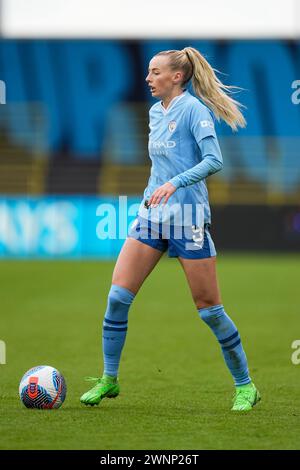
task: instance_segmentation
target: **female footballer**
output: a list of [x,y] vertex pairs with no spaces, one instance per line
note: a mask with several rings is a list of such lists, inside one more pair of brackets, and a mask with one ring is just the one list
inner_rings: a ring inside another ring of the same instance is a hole
[[[104,371],[102,377],[96,380],[95,386],[81,397],[81,402],[87,405],[96,405],[104,398],[116,397],[119,393],[118,372],[121,354],[126,338],[129,308],[143,283],[167,249],[170,257],[178,257],[186,276],[199,316],[209,327],[219,342],[225,362],[233,378],[236,390],[232,407],[233,411],[249,411],[261,398],[249,375],[247,361],[238,329],[223,308],[216,273],[216,252],[209,230],[211,219],[205,179],[223,168],[222,157],[214,126],[214,119],[223,120],[234,130],[247,125],[237,103],[228,93],[232,87],[224,85],[217,77],[213,69],[203,56],[195,48],[187,47],[182,50],[163,51],[154,56],[150,62],[146,81],[150,88],[152,96],[159,99],[150,109],[149,155],[152,162],[151,173],[138,214],[119,255],[113,274],[103,325],[103,345]],[[186,88],[191,79],[195,98]]]

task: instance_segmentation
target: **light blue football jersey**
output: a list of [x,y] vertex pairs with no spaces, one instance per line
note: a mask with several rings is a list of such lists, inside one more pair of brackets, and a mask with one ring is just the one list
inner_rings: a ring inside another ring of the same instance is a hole
[[[167,222],[182,225],[200,225],[199,220],[207,223],[211,223],[211,216],[205,177],[221,169],[222,165],[222,157],[215,130],[213,113],[195,97],[186,90],[182,94],[175,97],[166,110],[162,105],[161,101],[154,104],[149,111],[149,128],[150,128],[148,149],[152,164],[150,177],[138,212],[141,217],[155,221]],[[169,181],[178,188],[164,207],[161,202],[157,208],[145,209],[145,201],[149,200],[155,189]],[[188,209],[182,217],[175,215],[183,212],[183,207]]]

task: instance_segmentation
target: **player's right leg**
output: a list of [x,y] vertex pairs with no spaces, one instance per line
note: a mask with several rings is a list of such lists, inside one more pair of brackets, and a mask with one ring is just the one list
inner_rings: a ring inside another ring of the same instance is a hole
[[111,398],[115,397],[119,394],[118,371],[121,354],[125,341],[126,337],[128,317],[128,312],[136,294],[146,278],[151,272],[163,254],[163,251],[133,238],[127,238],[118,257],[114,270],[112,278],[112,284],[109,292],[106,313],[105,311],[103,326],[103,339],[102,344],[103,348],[104,368],[104,372],[101,378],[95,378],[95,386],[81,397],[80,401],[87,405],[93,405],[98,404],[104,398]]

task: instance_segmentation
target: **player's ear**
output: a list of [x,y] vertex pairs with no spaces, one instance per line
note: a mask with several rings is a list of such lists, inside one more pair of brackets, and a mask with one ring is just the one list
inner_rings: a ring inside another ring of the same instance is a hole
[[180,71],[178,71],[174,73],[173,80],[174,83],[177,84],[181,82],[182,82],[183,78],[183,73]]

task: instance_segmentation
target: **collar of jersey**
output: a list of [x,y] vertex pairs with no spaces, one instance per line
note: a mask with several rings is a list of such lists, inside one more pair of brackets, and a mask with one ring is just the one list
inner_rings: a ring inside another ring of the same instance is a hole
[[161,100],[160,102],[160,106],[162,111],[164,115],[168,114],[168,113],[172,107],[173,108],[176,103],[187,94],[187,90],[184,91],[184,92],[179,95],[175,96],[171,101],[167,109],[163,107],[162,102]]

